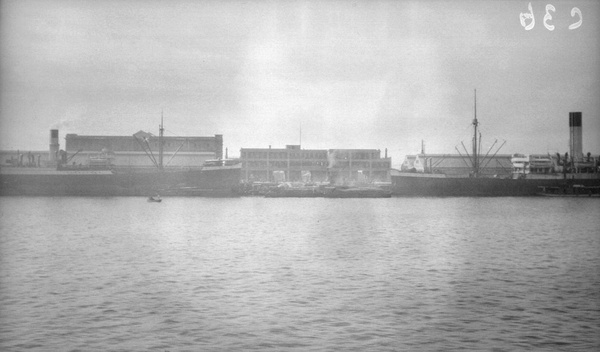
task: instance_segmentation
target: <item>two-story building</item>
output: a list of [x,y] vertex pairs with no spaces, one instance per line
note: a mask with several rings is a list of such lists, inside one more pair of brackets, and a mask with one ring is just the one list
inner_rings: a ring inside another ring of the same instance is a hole
[[391,158],[381,158],[381,150],[371,149],[303,149],[298,145],[287,145],[286,148],[242,148],[240,153],[242,164],[242,180],[246,182],[260,181],[264,182],[285,181],[321,182],[332,181],[340,182],[351,181],[367,182],[374,181],[380,181],[385,182],[389,181],[389,173],[391,166]]

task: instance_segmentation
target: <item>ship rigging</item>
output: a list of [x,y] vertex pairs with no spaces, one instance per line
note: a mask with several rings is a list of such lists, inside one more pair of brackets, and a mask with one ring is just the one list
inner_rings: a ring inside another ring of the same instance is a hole
[[143,135],[139,132],[133,135],[134,138],[148,157],[159,171],[164,171],[164,167],[168,166],[169,164],[185,144],[185,141],[177,148],[173,154],[169,159],[165,165],[163,161],[164,159],[164,120],[162,110],[161,113],[161,122],[159,126],[158,147],[158,161],[152,151],[150,144],[150,138],[152,135],[148,133],[144,133]]
[[[468,159],[471,163],[471,177],[480,177],[481,169],[486,167],[488,164],[496,155],[504,145],[507,142],[505,141],[500,145],[488,160],[488,156],[499,140],[496,139],[483,158],[480,159],[481,145],[481,134],[478,130],[479,123],[477,117],[477,101],[476,88],[474,91],[474,117],[472,121],[473,130],[472,147],[472,154],[470,155],[463,142],[460,142]],[[457,147],[455,147],[458,153],[468,166],[468,164],[463,155]]]

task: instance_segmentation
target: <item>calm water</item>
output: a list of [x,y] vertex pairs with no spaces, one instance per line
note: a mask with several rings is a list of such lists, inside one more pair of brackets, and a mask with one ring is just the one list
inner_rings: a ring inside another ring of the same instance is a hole
[[142,198],[0,198],[0,351],[443,351],[456,350],[519,351],[524,350],[587,351],[600,349],[600,199],[497,198],[287,199],[240,198],[234,199],[167,198],[161,203],[148,203]]

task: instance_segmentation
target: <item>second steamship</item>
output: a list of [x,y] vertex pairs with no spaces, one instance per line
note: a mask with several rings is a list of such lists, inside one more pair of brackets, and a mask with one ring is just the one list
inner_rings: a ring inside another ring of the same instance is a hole
[[[429,167],[421,168],[421,172],[400,171],[393,170],[391,174],[393,196],[533,196],[538,195],[543,188],[553,188],[566,189],[575,185],[587,188],[595,188],[600,186],[599,158],[595,158],[590,155],[584,156],[582,152],[582,112],[571,112],[569,116],[570,136],[570,152],[556,158],[552,156],[540,157],[518,154],[513,155],[511,160],[512,166],[512,174],[506,178],[483,174],[482,169],[486,157],[480,154],[478,142],[478,123],[475,104],[475,115],[472,123],[474,132],[472,148],[472,152],[464,157],[464,161],[472,166],[467,174],[451,174],[437,173]],[[424,160],[420,163],[428,165],[427,156],[423,155]]]

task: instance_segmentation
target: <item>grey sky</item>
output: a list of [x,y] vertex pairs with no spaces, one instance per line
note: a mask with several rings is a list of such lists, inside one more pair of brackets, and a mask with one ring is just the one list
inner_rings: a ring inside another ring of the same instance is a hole
[[[536,26],[528,32],[520,23],[518,14],[528,12],[528,1],[412,1],[20,1],[1,1],[0,24],[1,66],[0,149],[45,150],[48,145],[48,129],[60,128],[61,139],[67,133],[95,135],[130,135],[142,129],[156,134],[162,109],[168,135],[222,135],[231,156],[238,155],[241,147],[279,147],[298,143],[302,126],[302,148],[388,148],[396,166],[405,154],[418,152],[423,138],[429,153],[453,153],[460,142],[470,143],[474,88],[478,90],[478,112],[485,149],[496,139],[508,141],[500,153],[539,153],[568,151],[568,111],[583,111],[584,152],[600,153],[600,52],[599,33],[600,3],[591,1],[557,1],[531,2]],[[544,27],[545,4],[555,5],[552,14],[553,32]],[[571,31],[568,27],[580,18],[570,16],[573,6],[582,10],[582,26]]]

